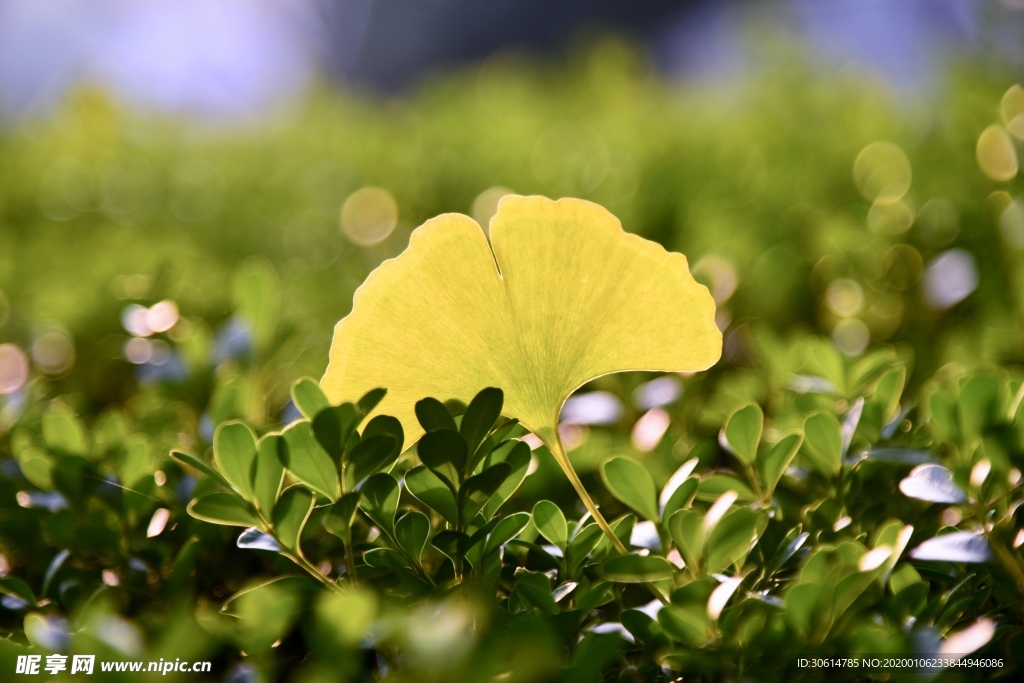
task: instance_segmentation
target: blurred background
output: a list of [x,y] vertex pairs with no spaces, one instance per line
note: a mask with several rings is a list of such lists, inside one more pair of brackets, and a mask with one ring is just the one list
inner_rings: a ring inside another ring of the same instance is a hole
[[[0,0],[0,408],[12,424],[31,386],[43,396],[63,394],[83,412],[137,400],[146,386],[188,387],[198,370],[219,378],[188,390],[201,406],[238,361],[259,352],[264,381],[257,404],[269,416],[287,410],[287,387],[296,377],[323,373],[333,324],[349,311],[353,290],[380,261],[402,251],[414,226],[440,212],[463,211],[485,224],[503,193],[585,197],[609,207],[630,230],[687,254],[695,274],[712,288],[726,335],[722,411],[773,351],[814,335],[850,359],[875,346],[914,349],[920,377],[950,364],[1013,363],[1024,360],[1024,213],[1017,159],[1024,139],[1024,4],[1018,0],[675,2],[470,0],[144,0]],[[260,328],[259,308],[274,309],[272,331]]]

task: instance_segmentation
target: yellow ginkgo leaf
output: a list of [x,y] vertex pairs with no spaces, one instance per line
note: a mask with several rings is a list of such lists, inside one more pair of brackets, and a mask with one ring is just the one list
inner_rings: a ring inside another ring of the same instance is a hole
[[490,224],[490,245],[482,228],[466,215],[446,214],[428,221],[413,233],[407,251],[378,267],[355,294],[352,312],[337,325],[322,388],[333,403],[355,400],[376,386],[389,390],[376,411],[398,417],[411,444],[423,433],[414,415],[414,403],[427,396],[468,401],[481,389],[493,386],[504,390],[504,414],[520,421],[550,447],[599,524],[608,527],[579,482],[559,441],[557,426],[562,404],[575,389],[598,376],[627,370],[698,371],[713,365],[721,355],[721,335],[715,323],[715,305],[708,291],[692,279],[685,257],[623,230],[618,220],[602,207],[584,200],[505,196]]

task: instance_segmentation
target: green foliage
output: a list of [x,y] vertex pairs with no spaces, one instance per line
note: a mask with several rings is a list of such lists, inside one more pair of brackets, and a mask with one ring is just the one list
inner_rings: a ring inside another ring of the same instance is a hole
[[[613,43],[557,74],[499,60],[399,102],[319,97],[259,136],[186,135],[173,124],[146,121],[85,93],[50,121],[0,133],[0,254],[0,314],[0,340],[28,354],[30,381],[0,402],[0,670],[10,672],[19,653],[92,652],[114,659],[210,659],[216,680],[250,668],[263,680],[787,680],[801,677],[794,657],[882,653],[926,657],[978,624],[993,626],[973,656],[1003,658],[1005,676],[1022,669],[1024,566],[1021,558],[1024,445],[1021,257],[1013,242],[1019,179],[996,185],[978,171],[973,149],[1004,87],[993,73],[954,81],[954,98],[923,128],[869,86],[764,78],[718,112],[714,93],[662,86]],[[383,388],[333,406],[310,374],[322,373],[333,326],[369,270],[404,247],[410,227],[442,211],[471,211],[476,197],[497,184],[525,193],[587,196],[621,217],[626,228],[688,255],[693,272],[718,298],[727,356],[712,372],[684,377],[635,373],[595,379],[580,390],[607,392],[622,409],[610,424],[564,425],[567,456],[629,553],[619,554],[564,481],[550,453],[502,414],[504,394],[493,387],[462,406],[442,395],[417,401],[414,416],[427,435],[408,450],[401,422],[379,413]],[[861,149],[883,138],[900,144],[912,170],[906,230],[890,230],[851,174]],[[370,248],[338,235],[338,207],[352,191],[372,183],[393,192],[400,216],[392,236]],[[950,247],[975,255],[978,290],[949,310],[925,305],[924,269]],[[181,309],[175,326],[145,335],[125,331],[121,316],[167,300]],[[73,344],[73,366],[48,366],[46,340]],[[667,427],[656,439],[641,440],[641,419],[662,412]],[[682,387],[672,398],[647,399],[652,379]],[[142,343],[151,360],[127,363],[126,345]],[[867,330],[867,348],[847,344],[850,330]],[[970,679],[953,667],[936,680]],[[893,680],[918,680],[916,672],[888,672]],[[127,182],[155,200],[120,191]]]

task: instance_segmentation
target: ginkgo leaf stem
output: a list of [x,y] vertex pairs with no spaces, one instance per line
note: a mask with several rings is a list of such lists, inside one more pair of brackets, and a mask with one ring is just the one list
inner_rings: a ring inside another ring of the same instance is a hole
[[541,439],[551,452],[563,470],[587,509],[618,552],[629,555],[629,551],[615,533],[598,508],[572,466],[556,431],[554,431],[554,436],[548,435],[540,435]]
[[[563,470],[590,514],[618,552],[624,555],[630,555],[629,551],[606,520],[589,494],[569,460],[556,428],[536,434],[548,448]],[[645,582],[644,584],[658,600],[664,604],[668,603],[662,591],[653,585]]]

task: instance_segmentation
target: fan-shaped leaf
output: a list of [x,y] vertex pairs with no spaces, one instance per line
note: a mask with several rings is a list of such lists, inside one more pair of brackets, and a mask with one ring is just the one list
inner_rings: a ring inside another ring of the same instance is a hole
[[576,476],[557,436],[557,421],[562,404],[575,389],[594,377],[626,370],[693,371],[706,369],[721,357],[721,334],[715,323],[713,298],[690,275],[685,257],[623,231],[618,221],[603,208],[585,201],[506,196],[490,224],[491,245],[481,227],[467,217],[451,213],[432,220],[414,232],[407,251],[377,268],[356,293],[351,314],[336,326],[329,366],[320,384],[332,402],[352,400],[377,385],[390,390],[377,409],[401,420],[408,440],[415,441],[425,429],[416,419],[416,402],[425,396],[451,397],[466,402],[487,386],[504,389],[504,414],[517,418],[546,443],[599,523],[608,526]]

